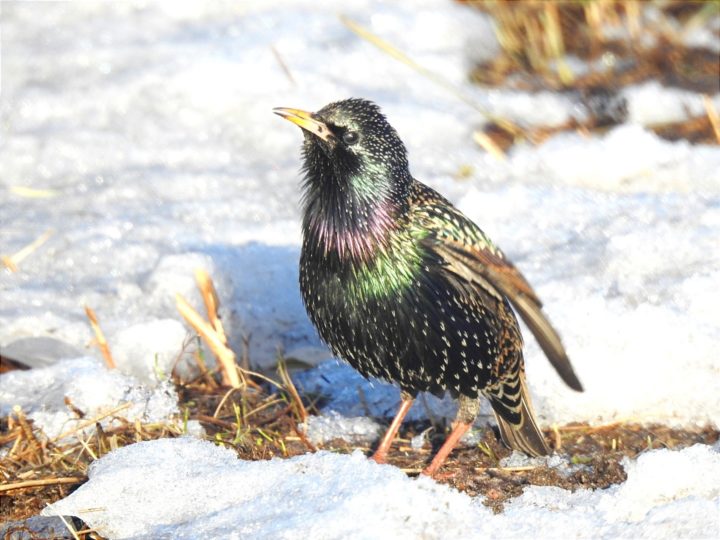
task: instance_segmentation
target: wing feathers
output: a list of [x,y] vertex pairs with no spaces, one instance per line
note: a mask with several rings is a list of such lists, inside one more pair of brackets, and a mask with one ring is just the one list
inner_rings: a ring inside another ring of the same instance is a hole
[[498,298],[501,294],[507,297],[532,332],[544,353],[565,383],[571,388],[577,391],[583,391],[583,388],[573,369],[559,336],[541,309],[542,305],[534,291],[519,271],[510,263],[503,258],[486,251],[472,249],[458,243],[445,241],[432,247],[445,261],[449,270],[470,283],[475,283]]

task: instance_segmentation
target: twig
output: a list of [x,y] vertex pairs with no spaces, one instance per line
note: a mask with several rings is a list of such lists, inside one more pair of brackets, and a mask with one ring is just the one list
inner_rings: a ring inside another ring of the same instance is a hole
[[307,437],[302,431],[299,427],[296,421],[292,418],[290,418],[291,425],[293,429],[300,439],[301,442],[313,453],[317,452],[317,447],[311,443]]
[[[258,422],[258,425],[267,425],[272,423],[284,416],[292,411],[292,405],[287,405],[287,406],[277,411],[267,418],[264,418],[262,421]],[[245,416],[249,418],[249,414]]]
[[416,449],[410,446],[404,445],[400,445],[396,447],[398,451],[419,454],[428,454],[432,451],[431,450],[423,448]]
[[249,355],[250,351],[250,344],[251,334],[243,333],[242,338],[242,350],[240,364],[245,371],[249,371],[250,367]]
[[290,82],[294,85],[296,85],[296,82],[290,70],[287,65],[284,61],[274,44],[270,46],[274,56],[281,68],[284,73]]
[[707,115],[709,119],[713,129],[714,133],[719,145],[720,143],[720,118],[716,109],[713,102],[708,95],[703,95],[703,100]]
[[54,234],[54,230],[49,229],[40,236],[14,254],[9,256],[1,256],[0,259],[7,268],[12,272],[18,272],[18,265],[26,258],[41,246]]
[[58,197],[59,192],[51,189],[33,188],[25,186],[14,185],[9,188],[11,193],[25,198],[40,199]]
[[97,460],[99,458],[96,454],[91,448],[86,441],[84,441],[78,434],[77,439],[86,452],[88,453],[93,460]]
[[473,134],[474,141],[497,159],[500,160],[506,160],[506,155],[502,149],[492,140],[492,138],[482,131],[476,130]]
[[560,452],[562,448],[562,437],[559,430],[557,423],[554,423],[552,426],[553,434],[554,432],[555,451]]
[[231,389],[227,391],[219,403],[216,409],[213,414],[213,418],[217,418],[220,411],[222,407],[227,400],[230,396],[236,389],[237,388],[231,388]]
[[297,390],[287,370],[287,366],[281,357],[278,363],[278,371],[284,386],[290,394],[295,405],[296,411],[302,423],[306,422],[308,415],[307,411]]
[[204,353],[202,349],[202,345],[201,338],[197,335],[193,336],[197,341],[197,347],[194,353],[194,356],[200,370],[200,375],[186,384],[191,384],[200,379],[204,379],[209,386],[214,389],[218,388],[219,385],[212,375],[219,369],[209,370],[204,360]]
[[196,414],[192,419],[219,426],[228,429],[236,429],[236,424],[231,422],[224,421],[214,417],[203,414]]
[[261,373],[253,371],[246,371],[246,373],[254,378],[262,379],[272,385],[281,390],[284,388],[282,383],[280,383],[266,376]]
[[584,432],[584,434],[588,434],[614,428],[620,426],[629,422],[628,420],[622,420],[596,426],[582,425],[574,426],[576,425],[571,425],[559,427],[559,430],[563,432],[569,431],[570,432]]
[[76,426],[52,439],[50,442],[56,442],[66,437],[84,429],[109,416],[111,416],[131,406],[130,402],[120,405],[110,410]]
[[515,467],[476,467],[473,469],[477,472],[521,472],[533,470],[540,467],[534,466],[517,466]]
[[8,484],[0,485],[0,492],[3,492],[18,489],[33,487],[45,486],[59,484],[72,484],[84,482],[87,477],[62,477],[60,478],[51,478],[32,480],[25,481]]
[[228,344],[226,335],[221,321],[218,315],[219,302],[216,290],[212,280],[208,273],[202,269],[197,269],[195,272],[196,281],[204,302],[208,316],[208,320],[215,330],[220,341],[226,346]]
[[235,353],[224,344],[223,344],[214,327],[202,319],[202,318],[197,312],[180,294],[176,294],[176,302],[177,308],[183,317],[198,333],[206,342],[222,366],[223,383],[236,388],[242,387],[242,385],[235,361]]
[[[457,98],[481,114],[487,119],[495,123],[514,135],[521,136],[523,132],[521,128],[508,120],[488,112],[477,104],[473,99],[451,82],[414,61],[404,53],[388,42],[379,37],[346,16],[340,16],[341,22],[357,35],[375,46],[388,55],[406,65],[430,80],[454,94]],[[496,152],[504,155],[503,150],[497,147]]]
[[86,305],[85,307],[85,311],[91,326],[95,334],[98,346],[105,361],[106,365],[109,369],[115,369],[116,365],[112,356],[107,342],[103,332],[99,325],[97,317],[93,309]]
[[278,399],[272,399],[250,411],[245,415],[247,418],[258,413],[263,410],[273,406],[279,403],[283,403],[285,400],[277,398]]
[[[75,529],[67,520],[66,517],[56,512],[54,512],[56,516],[60,519],[68,530],[72,535],[74,539],[75,540],[80,540],[80,538]],[[49,508],[51,508],[49,504],[45,505]]]
[[[27,440],[31,447],[22,452],[24,455],[28,450],[32,450],[35,457],[42,450],[42,446],[36,437],[23,412],[19,405],[15,405],[12,410],[19,424],[22,436]],[[12,455],[12,451],[17,447],[17,443],[21,439],[18,439],[9,454]]]

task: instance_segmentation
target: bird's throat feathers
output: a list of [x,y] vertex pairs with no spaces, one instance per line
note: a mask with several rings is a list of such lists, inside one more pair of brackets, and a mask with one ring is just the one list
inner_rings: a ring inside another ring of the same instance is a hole
[[399,219],[405,210],[406,199],[405,192],[409,183],[404,174],[397,175],[397,171],[388,170],[382,163],[362,163],[358,160],[349,159],[345,160],[331,159],[324,150],[315,145],[305,146],[305,175],[303,201],[303,229],[309,240],[327,255],[336,255],[340,260],[353,261],[368,261],[379,251],[386,248],[389,241],[389,236],[398,225]]

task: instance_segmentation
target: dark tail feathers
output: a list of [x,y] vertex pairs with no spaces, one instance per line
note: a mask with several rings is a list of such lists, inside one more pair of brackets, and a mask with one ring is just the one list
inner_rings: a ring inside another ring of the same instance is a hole
[[489,396],[496,417],[503,442],[509,447],[534,457],[544,456],[551,453],[542,433],[538,428],[523,373],[520,377],[520,387],[519,402],[512,408],[508,407],[505,400]]

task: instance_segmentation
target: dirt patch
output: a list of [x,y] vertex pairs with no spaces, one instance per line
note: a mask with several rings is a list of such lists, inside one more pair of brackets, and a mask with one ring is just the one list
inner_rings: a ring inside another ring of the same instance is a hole
[[[461,446],[452,453],[436,477],[438,482],[450,485],[471,496],[486,496],[484,503],[496,512],[501,512],[505,502],[522,494],[527,485],[554,486],[573,491],[580,488],[601,489],[626,481],[626,474],[621,463],[624,457],[634,458],[646,451],[659,448],[680,449],[699,443],[712,444],[718,441],[720,433],[714,429],[682,430],[660,425],[615,424],[595,427],[582,424],[572,424],[560,427],[555,431],[545,431],[546,438],[560,447],[556,454],[567,457],[568,467],[534,466],[502,467],[499,462],[512,454],[499,440],[494,430],[488,427],[482,432],[480,442],[471,446]],[[410,448],[410,438],[427,429],[430,424],[419,422],[408,426],[389,454],[388,463],[404,469],[410,475],[417,475],[425,467],[444,440],[444,435],[435,435],[428,444],[418,451]],[[337,440],[325,446],[326,449],[347,452],[355,449],[342,441]],[[362,448],[369,453],[370,449]]]

